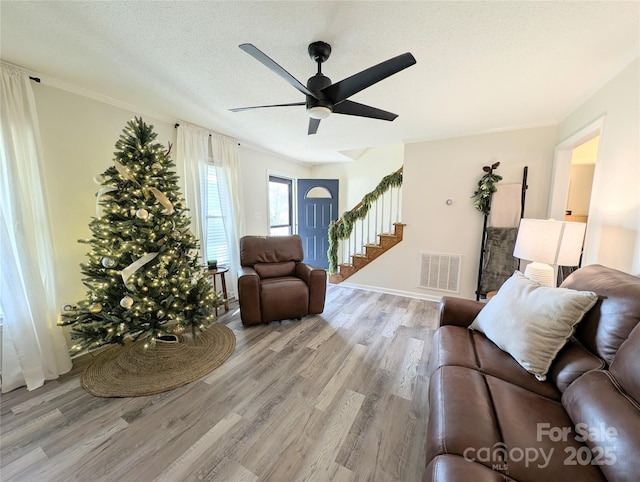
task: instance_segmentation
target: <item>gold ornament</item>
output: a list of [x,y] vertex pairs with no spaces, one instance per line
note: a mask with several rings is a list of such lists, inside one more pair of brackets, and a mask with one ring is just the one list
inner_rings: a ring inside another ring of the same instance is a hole
[[185,331],[185,327],[181,325],[177,325],[177,326],[173,328],[173,333],[176,334],[181,334]]
[[149,216],[149,214],[147,210],[143,208],[136,210],[136,215],[139,219],[146,220]]
[[125,296],[120,300],[120,304],[123,308],[128,309],[133,305],[134,301],[131,297],[127,296]]
[[89,307],[89,311],[92,313],[99,313],[101,310],[102,312],[102,304],[100,303],[92,303]]

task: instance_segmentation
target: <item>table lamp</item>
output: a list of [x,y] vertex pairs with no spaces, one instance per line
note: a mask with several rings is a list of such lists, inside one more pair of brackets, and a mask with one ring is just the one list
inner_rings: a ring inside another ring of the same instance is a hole
[[520,222],[513,255],[514,257],[530,261],[525,270],[524,275],[529,278],[547,286],[556,286],[554,268],[550,265],[575,266],[579,264],[586,226],[585,222],[581,223],[535,219],[523,219]]

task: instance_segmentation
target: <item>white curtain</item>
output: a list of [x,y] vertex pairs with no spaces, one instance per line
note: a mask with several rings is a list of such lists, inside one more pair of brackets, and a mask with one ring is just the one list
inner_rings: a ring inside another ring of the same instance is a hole
[[2,63],[1,68],[1,112],[2,142],[0,146],[0,299],[4,316],[2,338],[2,393],[26,385],[28,390],[32,390],[70,370],[72,366],[63,332],[57,325],[57,302],[54,263],[54,252],[43,184],[41,180],[41,147],[35,100],[28,74]]
[[223,208],[223,222],[230,259],[229,271],[226,276],[229,297],[235,295],[237,280],[237,271],[239,267],[239,238],[244,234],[244,226],[240,212],[241,186],[239,176],[238,143],[235,139],[186,124],[180,124],[178,128],[176,150],[176,161],[183,174],[186,203],[191,212],[193,231],[200,240],[202,260],[206,259],[208,202],[207,197],[207,178],[208,160],[212,156],[218,177],[223,176],[225,189],[218,189],[219,194],[228,198],[219,204],[224,207],[228,205],[228,210]]
[[180,124],[177,131],[176,158],[177,166],[182,170],[184,185],[184,191],[186,204],[190,211],[192,231],[200,241],[201,248],[200,253],[200,263],[204,265],[206,257],[206,215],[208,210],[206,193],[207,171],[207,164],[209,145],[209,132],[195,126]]
[[240,266],[239,251],[239,240],[245,233],[240,201],[242,199],[238,147],[238,140],[214,132],[211,136],[213,159],[218,172],[224,177],[225,184],[228,188],[228,200],[226,204],[229,208],[229,212],[223,212],[226,233],[230,256],[229,283],[230,291],[235,294],[237,282],[237,272]]

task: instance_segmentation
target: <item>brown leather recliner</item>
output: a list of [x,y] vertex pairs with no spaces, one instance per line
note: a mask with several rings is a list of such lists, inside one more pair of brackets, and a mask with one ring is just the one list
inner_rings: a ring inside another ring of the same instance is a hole
[[310,314],[323,313],[325,300],[327,276],[325,270],[303,263],[302,239],[297,235],[290,236],[246,236],[240,239],[240,257],[241,267],[238,273],[238,291],[241,319],[244,326],[288,319],[298,319]]

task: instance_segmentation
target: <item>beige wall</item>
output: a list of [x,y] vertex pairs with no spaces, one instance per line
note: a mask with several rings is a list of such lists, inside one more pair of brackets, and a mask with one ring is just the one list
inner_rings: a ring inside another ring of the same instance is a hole
[[[499,160],[504,183],[520,181],[523,167],[529,165],[529,186],[526,216],[542,218],[546,216],[554,146],[561,140],[571,136],[594,120],[606,114],[601,150],[594,182],[591,243],[585,257],[587,263],[598,262],[633,273],[640,273],[640,113],[639,76],[640,62],[637,60],[557,126],[528,129],[406,145],[381,146],[367,150],[355,162],[312,166],[298,163],[241,146],[240,161],[244,196],[242,200],[246,234],[268,234],[267,177],[269,172],[294,177],[337,178],[341,180],[340,211],[350,208],[384,176],[404,164],[403,221],[408,224],[404,242],[350,279],[350,284],[414,296],[437,298],[444,293],[417,288],[417,260],[420,251],[463,255],[460,296],[473,298],[475,289],[482,215],[473,209],[471,196],[482,173],[482,166]],[[96,186],[92,178],[111,165],[115,142],[125,124],[136,112],[42,84],[34,84],[43,143],[45,191],[51,215],[58,280],[58,303],[74,302],[85,296],[78,264],[85,260],[87,246],[76,241],[91,236],[88,224],[95,211]],[[159,143],[175,142],[175,128],[170,120],[143,116],[156,127]],[[454,200],[451,206],[446,205],[447,198]]]
[[[84,298],[86,290],[81,280],[80,263],[85,261],[89,247],[77,240],[91,238],[89,223],[96,211],[95,196],[99,186],[92,179],[111,166],[116,142],[127,121],[140,114],[131,110],[106,103],[41,83],[33,85],[37,106],[43,147],[45,194],[51,218],[57,282],[58,305],[76,302]],[[311,166],[289,161],[244,147],[240,147],[241,174],[244,192],[243,204],[247,234],[268,234],[267,201],[267,170],[294,177],[311,177]],[[173,121],[168,119],[160,120],[143,114],[144,121],[154,125],[158,142],[175,144],[176,132]],[[256,219],[256,213],[260,214],[260,219]]]
[[[86,290],[81,280],[80,263],[84,262],[90,246],[77,242],[91,237],[89,222],[96,213],[95,195],[99,187],[92,179],[111,166],[116,142],[127,121],[136,116],[135,112],[114,106],[43,84],[33,84],[40,126],[44,163],[43,177],[46,199],[51,219],[57,283],[58,304],[75,303],[84,298]],[[175,129],[172,123],[143,116],[146,122],[154,125],[160,143],[175,142]]]
[[[521,182],[524,165],[529,167],[527,199],[525,213],[526,217],[545,217],[547,207],[550,173],[557,136],[556,126],[546,127],[411,144],[405,146],[403,194],[403,221],[406,225],[404,241],[377,260],[346,281],[357,286],[381,288],[389,292],[436,299],[448,293],[417,288],[419,252],[462,255],[461,279],[459,296],[475,298],[483,215],[474,209],[471,197],[478,181],[483,176],[482,166],[501,161],[497,173],[503,176],[503,183]],[[450,206],[445,203],[447,199],[454,201]]]
[[572,164],[570,170],[570,183],[566,209],[572,212],[572,216],[588,216],[590,199],[594,173],[595,168],[595,164]]
[[595,171],[584,258],[583,264],[598,263],[640,276],[640,59],[637,59],[624,70],[562,121],[559,126],[559,140],[570,138],[600,117],[605,116],[603,131],[600,138],[599,155]]
[[[88,246],[77,241],[91,237],[89,222],[96,212],[95,195],[99,187],[92,179],[111,166],[116,142],[127,121],[134,117],[137,113],[42,84],[34,84],[43,148],[45,193],[52,225],[59,304],[76,302],[84,297],[85,289],[81,282],[80,263],[85,262]],[[145,116],[144,121],[153,124],[158,135],[158,142],[166,144],[175,140],[175,128],[171,123],[159,121]]]

